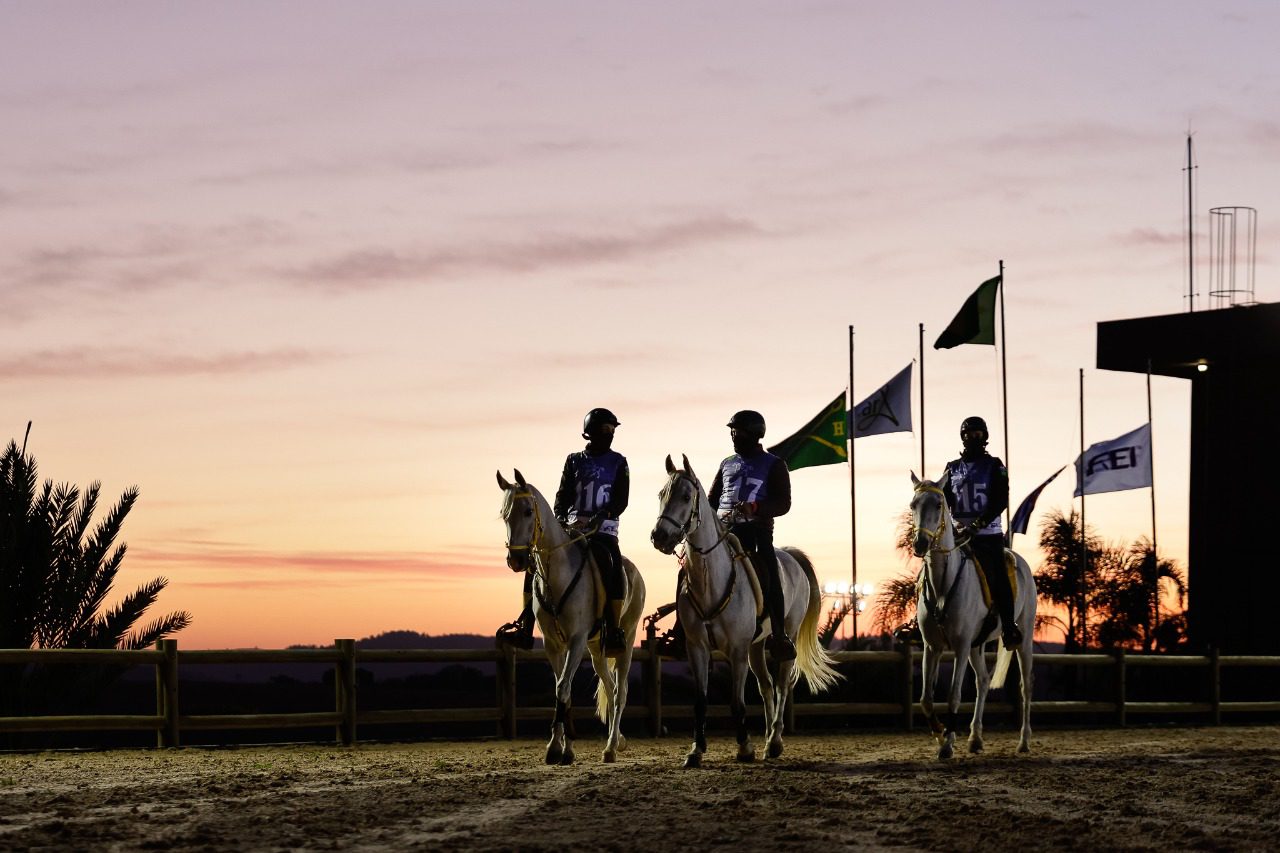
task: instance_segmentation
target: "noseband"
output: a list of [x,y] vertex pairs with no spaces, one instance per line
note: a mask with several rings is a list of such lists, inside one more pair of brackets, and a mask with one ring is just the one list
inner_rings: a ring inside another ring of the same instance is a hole
[[[944,533],[945,523],[945,514],[940,512],[937,526],[933,529],[919,527],[913,524],[912,529],[913,540],[917,534],[923,534],[929,541],[929,552],[935,551],[947,554],[961,546],[959,542],[950,548],[943,548],[938,544]],[[915,493],[923,493],[937,494],[945,504],[945,494],[943,490],[934,485],[922,482],[915,486]]]

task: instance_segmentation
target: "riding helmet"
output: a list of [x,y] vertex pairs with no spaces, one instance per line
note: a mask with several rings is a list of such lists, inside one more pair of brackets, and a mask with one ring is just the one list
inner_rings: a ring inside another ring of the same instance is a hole
[[594,408],[588,412],[584,418],[583,433],[584,438],[591,439],[601,427],[607,424],[617,427],[621,424],[610,410],[603,408]]
[[743,410],[735,413],[726,425],[744,434],[754,434],[756,438],[761,439],[765,436],[766,426],[764,418],[759,412],[752,410]]
[[969,432],[982,431],[984,443],[989,439],[989,431],[986,422],[982,417],[976,416],[970,416],[963,421],[960,428],[960,433],[962,437],[965,433]]

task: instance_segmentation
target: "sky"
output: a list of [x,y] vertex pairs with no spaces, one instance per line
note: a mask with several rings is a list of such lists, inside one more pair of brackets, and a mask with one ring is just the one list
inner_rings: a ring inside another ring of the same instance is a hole
[[[997,348],[928,349],[972,290],[1005,263],[1010,474],[1014,504],[1080,449],[1079,370],[1084,368],[1086,444],[1114,437],[1147,421],[1145,377],[1094,369],[1097,322],[1187,309],[1186,133],[1196,142],[1197,307],[1207,306],[1208,209],[1231,204],[1258,208],[1257,301],[1275,301],[1280,185],[1280,6],[1270,2],[974,3],[688,2],[0,3],[0,289],[0,442],[29,436],[43,478],[142,492],[123,532],[129,548],[116,596],[158,575],[170,579],[155,611],[191,610],[195,622],[178,636],[182,648],[275,647],[401,630],[488,633],[519,612],[520,580],[506,568],[496,470],[553,491],[589,408],[608,406],[621,421],[614,447],[629,457],[633,499],[622,519],[621,547],[647,578],[650,610],[674,597],[676,563],[649,545],[667,454],[686,454],[705,480],[731,450],[726,421],[739,408],[763,412],[772,442],[801,427],[849,383],[849,326],[854,327],[854,397],[862,398],[917,356],[919,323],[926,325],[926,474],[935,477],[959,449],[958,423],[972,413],[988,418],[995,453],[1006,456]],[[891,545],[921,455],[918,432],[858,440],[855,473],[859,580],[879,583],[907,569]],[[837,465],[794,472],[794,510],[778,522],[777,542],[805,548],[825,581],[851,577],[849,468]],[[1190,387],[1181,379],[1153,379],[1157,530],[1162,553],[1186,561]],[[1090,497],[1087,518],[1108,541],[1151,535],[1151,491]],[[1042,495],[1039,510],[1070,509],[1072,484],[1065,474]],[[1033,539],[1014,542],[1038,566]]]

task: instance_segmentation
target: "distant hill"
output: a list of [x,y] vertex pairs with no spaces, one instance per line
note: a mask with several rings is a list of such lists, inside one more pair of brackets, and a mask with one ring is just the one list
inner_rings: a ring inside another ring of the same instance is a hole
[[[287,679],[309,682],[323,679],[325,672],[332,669],[332,664],[310,664],[285,663],[281,664],[218,664],[184,665],[181,669],[181,680],[244,683],[258,683]],[[394,630],[357,640],[356,647],[362,649],[489,649],[494,647],[494,637],[490,635],[460,634],[430,635],[408,630]],[[453,664],[372,664],[360,668],[373,671],[377,677],[402,676],[415,673],[431,674]],[[144,666],[131,669],[124,678],[132,681],[154,678],[154,667]],[[332,648],[328,645],[295,644],[285,647],[292,650]],[[487,674],[492,674],[493,665],[485,663],[468,664]]]

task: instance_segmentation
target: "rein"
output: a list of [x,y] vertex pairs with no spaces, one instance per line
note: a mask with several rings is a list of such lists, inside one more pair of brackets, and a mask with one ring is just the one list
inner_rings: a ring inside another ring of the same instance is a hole
[[[954,579],[944,592],[939,596],[933,589],[930,571],[923,571],[921,579],[926,604],[932,617],[939,627],[945,625],[948,607],[954,594],[957,590],[964,574],[963,562]],[[945,533],[948,512],[940,512],[938,525],[935,529],[921,528],[913,525],[913,533],[921,533],[929,540],[930,546],[924,560],[932,567],[934,554],[943,554],[948,560],[953,552],[964,547],[968,542],[967,538],[962,542],[957,542],[948,548],[940,547],[938,543]],[[946,499],[943,490],[934,485],[922,481],[914,487],[917,494],[922,492],[938,495],[945,509]],[[937,603],[940,598],[945,602],[940,612]]]

